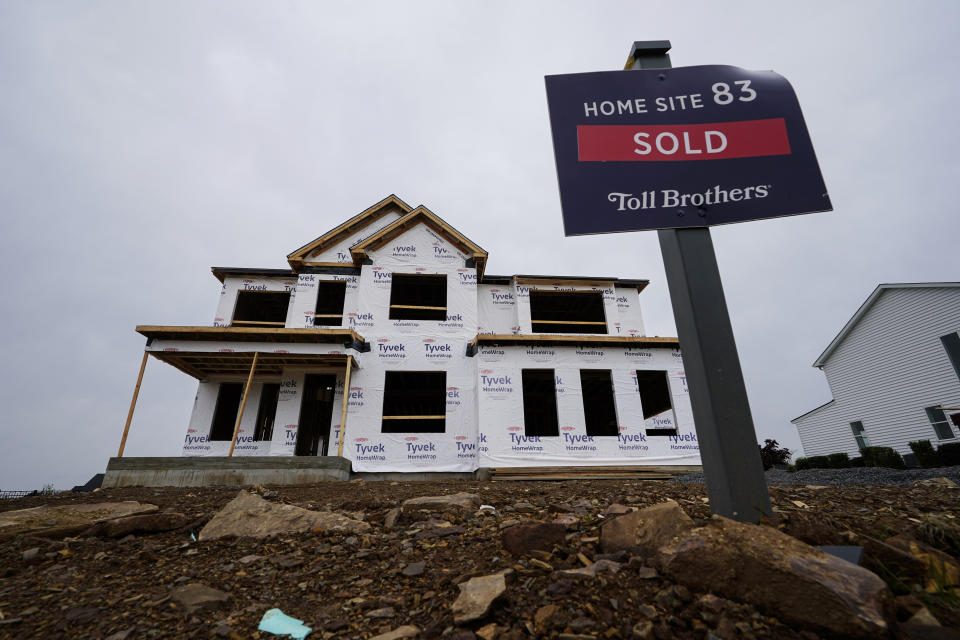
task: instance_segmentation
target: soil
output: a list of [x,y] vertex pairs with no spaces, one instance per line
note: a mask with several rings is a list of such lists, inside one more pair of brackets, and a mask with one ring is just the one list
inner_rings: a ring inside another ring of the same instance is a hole
[[[552,570],[579,567],[601,557],[598,539],[605,509],[612,504],[642,507],[673,499],[699,524],[711,517],[704,485],[638,480],[578,480],[558,482],[483,482],[475,481],[318,483],[314,485],[256,488],[268,500],[361,517],[372,525],[370,533],[359,535],[296,534],[262,540],[246,538],[195,541],[202,524],[239,493],[237,488],[133,488],[58,494],[0,501],[0,511],[59,504],[135,500],[187,515],[192,524],[174,531],[120,538],[79,537],[49,539],[38,533],[0,540],[0,638],[277,638],[256,628],[266,610],[277,608],[314,629],[309,638],[368,638],[408,624],[420,628],[422,637],[468,639],[495,622],[498,638],[550,637],[575,640],[645,637],[660,638],[816,638],[812,631],[785,625],[748,604],[706,597],[644,569],[626,565],[617,573],[577,582],[553,577]],[[811,544],[856,545],[905,533],[919,536],[925,513],[960,523],[960,490],[946,486],[774,486],[769,489],[777,520],[771,524]],[[501,545],[501,525],[513,519],[551,520],[571,508],[581,522],[552,553],[513,557]],[[481,621],[456,626],[451,610],[461,582],[508,568],[515,570],[506,593]],[[472,492],[499,511],[496,516],[457,511],[405,514],[393,530],[383,526],[386,513],[410,497]],[[173,588],[196,582],[231,594],[226,607],[188,612],[170,597]],[[913,587],[914,593],[945,627],[960,628],[960,599],[955,591],[928,593]],[[450,535],[417,536],[427,518],[451,521]],[[902,595],[912,588],[894,576],[882,576]],[[422,561],[425,567],[420,575],[404,575],[403,568]],[[23,552],[38,546],[41,552],[32,560],[23,560]]]

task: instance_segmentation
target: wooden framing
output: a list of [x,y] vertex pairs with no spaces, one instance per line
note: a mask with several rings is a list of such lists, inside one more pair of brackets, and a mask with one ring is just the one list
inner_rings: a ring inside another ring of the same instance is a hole
[[[545,286],[580,286],[610,288],[614,287],[616,283],[616,279],[604,280],[591,280],[577,279],[573,278],[569,279],[545,277],[531,277],[517,276],[515,281],[519,284],[525,284]],[[551,290],[545,290],[547,293]],[[567,293],[565,292],[556,292],[559,293]]]
[[391,211],[399,209],[402,217],[413,209],[398,197],[392,194],[391,195],[314,240],[293,252],[287,256],[288,262],[295,271],[302,266],[342,266],[347,263],[308,262],[305,259],[307,255],[337,242],[361,229],[370,225]]
[[475,261],[479,277],[482,276],[488,253],[424,206],[418,206],[417,208],[350,248],[355,264],[360,264],[366,256],[368,250],[374,250],[381,247],[413,226],[423,223],[435,232],[444,237],[453,244],[462,252]]
[[344,391],[342,395],[342,406],[340,426],[340,433],[338,445],[338,456],[342,458],[346,432],[346,421],[350,390],[351,366],[353,359],[351,358],[347,360],[344,384]]
[[363,342],[363,337],[352,329],[339,328],[335,329],[307,328],[242,327],[175,326],[140,325],[135,328],[137,332],[149,339],[174,340],[261,342],[316,343]]
[[351,354],[315,354],[255,352],[174,351],[150,351],[154,357],[199,380],[203,380],[214,375],[241,375],[247,373],[254,352],[259,354],[258,369],[262,375],[280,375],[285,367],[338,367],[350,362],[352,367],[357,367],[357,362]]
[[404,415],[400,416],[382,416],[382,420],[426,420],[437,419],[442,420],[447,417],[444,415]]
[[582,334],[570,335],[544,334],[481,334],[476,336],[471,343],[474,348],[486,344],[517,345],[528,344],[584,345],[614,345],[627,347],[631,346],[651,348],[679,348],[679,341],[675,337],[621,336]]
[[245,386],[243,395],[231,441],[228,457],[232,457],[236,443],[248,396],[257,363],[259,352],[254,352],[252,363],[249,371],[249,375]]
[[122,437],[117,456],[119,458],[123,456],[124,449],[132,419],[143,377],[149,354],[145,350],[142,360],[137,380],[131,401],[123,432]]

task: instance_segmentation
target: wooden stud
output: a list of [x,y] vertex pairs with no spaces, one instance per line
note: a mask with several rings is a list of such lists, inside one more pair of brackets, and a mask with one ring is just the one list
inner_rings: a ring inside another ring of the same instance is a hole
[[441,420],[447,417],[444,415],[405,415],[401,416],[382,416],[382,419],[387,420],[408,420],[431,419],[439,419]]
[[390,309],[404,309],[427,310],[446,310],[447,307],[429,306],[403,305],[390,305]]
[[340,427],[340,432],[338,446],[338,456],[343,457],[343,448],[345,440],[346,430],[346,420],[350,389],[349,385],[350,381],[353,356],[347,356],[345,377],[344,384],[344,390],[342,396],[342,407]]
[[143,357],[128,413],[117,456],[118,458],[122,457],[137,400],[149,353],[150,352],[144,351]]
[[232,457],[237,439],[241,422],[244,412],[247,399],[258,358],[259,352],[254,352],[254,355],[241,403],[230,446],[228,457]]

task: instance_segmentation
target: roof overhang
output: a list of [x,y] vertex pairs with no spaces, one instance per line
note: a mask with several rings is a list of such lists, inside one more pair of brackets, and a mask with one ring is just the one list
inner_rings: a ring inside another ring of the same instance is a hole
[[229,342],[268,342],[291,343],[339,343],[349,346],[366,344],[363,337],[352,329],[271,328],[259,327],[218,327],[196,326],[165,326],[141,325],[136,327],[136,331],[150,340],[222,341]]
[[358,368],[357,360],[350,354],[304,354],[264,352],[176,351],[149,351],[150,355],[201,381],[213,375],[249,375],[256,353],[257,359],[254,375],[281,375],[285,368],[341,367],[346,365],[349,359],[353,368]]
[[960,287],[960,282],[929,282],[925,283],[880,283],[812,365],[817,368],[822,368],[832,354],[883,293],[888,290],[895,289],[928,288],[953,288]]

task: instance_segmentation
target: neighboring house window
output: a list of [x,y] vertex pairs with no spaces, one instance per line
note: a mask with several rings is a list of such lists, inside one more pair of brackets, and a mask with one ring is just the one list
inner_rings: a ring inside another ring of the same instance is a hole
[[955,437],[948,420],[943,410],[938,406],[924,408],[927,416],[927,417],[933,427],[938,439],[943,440],[953,439]]
[[254,441],[268,441],[272,440],[273,428],[276,412],[280,385],[276,383],[262,384],[259,406],[255,424]]
[[944,347],[958,377],[960,377],[960,333],[955,332],[941,337],[940,339]]
[[382,433],[445,433],[446,398],[446,371],[410,372],[387,371],[385,375],[382,426]]
[[555,373],[553,369],[522,369],[522,385],[524,420],[524,436],[559,437],[559,432],[556,395]]
[[619,432],[617,420],[614,392],[610,370],[595,370],[581,369],[580,374],[586,429],[587,436],[617,436]]
[[855,421],[850,423],[851,428],[859,449],[861,450],[867,447],[871,446],[869,439],[866,434],[862,421]]
[[404,320],[446,320],[447,298],[447,288],[446,275],[408,274],[393,273],[392,278],[389,318]]
[[318,295],[315,309],[314,326],[342,326],[346,285],[346,281],[319,281],[317,285]]
[[219,389],[209,436],[209,441],[232,441],[234,431],[242,393],[243,385],[239,383],[221,383]]
[[531,290],[529,294],[532,329],[534,333],[572,333],[607,334],[607,328],[603,300],[603,293],[598,291],[541,291]]
[[248,326],[284,326],[286,319],[290,296],[290,292],[242,291],[238,291],[232,324]]
[[[662,370],[636,370],[638,393],[639,391],[644,420],[648,421],[672,410],[672,404],[667,372]],[[670,428],[653,427],[645,429],[647,436],[670,436],[678,434],[675,426]]]

